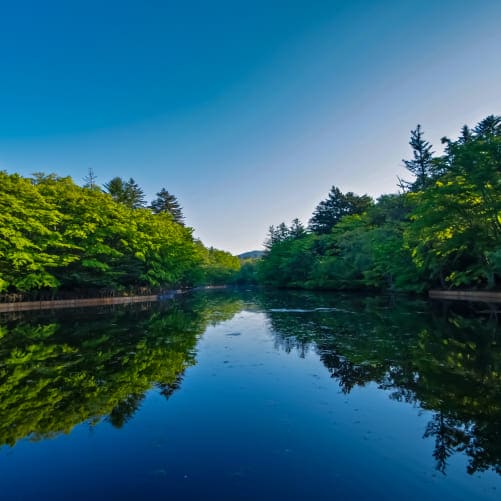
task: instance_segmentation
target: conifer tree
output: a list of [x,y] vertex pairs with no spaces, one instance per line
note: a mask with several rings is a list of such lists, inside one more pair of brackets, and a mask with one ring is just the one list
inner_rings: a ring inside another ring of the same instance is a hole
[[175,222],[179,224],[184,224],[184,216],[182,212],[182,208],[179,203],[177,199],[174,195],[169,193],[164,187],[156,194],[157,198],[151,203],[150,208],[154,214],[166,213],[170,214]]
[[424,139],[421,125],[417,124],[417,128],[411,131],[411,137],[409,143],[412,148],[413,156],[412,160],[403,160],[404,164],[408,171],[412,173],[416,179],[412,183],[399,178],[399,186],[405,191],[420,191],[427,187],[434,174],[434,166],[432,145]]
[[295,239],[300,238],[306,235],[306,230],[301,222],[298,218],[295,218],[292,222],[292,223],[289,229],[289,236]]
[[358,196],[352,192],[343,194],[337,187],[333,186],[330,191],[327,199],[320,202],[316,208],[309,222],[309,229],[314,232],[320,234],[325,233],[329,233],[332,228],[346,215],[360,214],[366,211],[372,203],[372,199],[367,195]]
[[143,191],[132,177],[126,183],[121,177],[115,177],[103,185],[105,189],[112,197],[117,202],[122,203],[131,208],[139,208],[145,206],[145,197]]
[[146,206],[146,202],[144,192],[132,177],[128,181],[125,185],[127,203],[130,207],[134,209],[144,207]]
[[490,115],[486,117],[486,118],[479,122],[473,130],[476,136],[478,137],[497,136],[501,135],[501,116]]
[[97,177],[92,167],[91,166],[88,170],[88,174],[84,177],[84,186],[85,188],[94,189],[98,188],[96,183]]

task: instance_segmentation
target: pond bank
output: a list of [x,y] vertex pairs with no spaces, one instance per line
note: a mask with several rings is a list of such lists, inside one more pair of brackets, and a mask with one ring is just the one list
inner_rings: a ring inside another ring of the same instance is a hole
[[456,290],[429,290],[429,297],[433,299],[438,299],[445,300],[443,299],[454,300],[471,301],[493,303],[501,303],[501,292],[489,291],[478,291]]
[[150,295],[146,296],[136,296],[114,297],[93,298],[81,299],[55,300],[32,301],[5,303],[0,303],[0,312],[6,312],[51,309],[74,308],[121,304],[145,302],[153,302],[159,299],[159,295]]
[[204,286],[187,289],[168,290],[158,294],[150,295],[123,296],[109,297],[99,297],[79,299],[46,300],[32,301],[24,301],[0,303],[0,313],[5,312],[11,312],[35,310],[55,309],[88,307],[110,305],[162,301],[172,299],[178,295],[197,290],[207,290],[224,288],[227,286]]

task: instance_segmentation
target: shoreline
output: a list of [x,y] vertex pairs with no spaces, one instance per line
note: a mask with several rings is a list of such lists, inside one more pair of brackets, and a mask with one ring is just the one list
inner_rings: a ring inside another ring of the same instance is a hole
[[155,302],[167,300],[186,293],[199,290],[206,290],[226,288],[228,286],[203,286],[187,289],[170,290],[159,294],[149,295],[105,297],[101,297],[77,299],[72,299],[28,301],[10,302],[0,303],[0,313],[36,310],[58,309],[87,307],[150,302]]
[[[100,306],[162,301],[167,300],[186,293],[201,290],[223,289],[227,287],[225,284],[221,286],[204,286],[181,290],[170,290],[159,294],[149,295],[106,297],[100,297],[77,299],[65,299],[10,302],[0,303],[0,313],[36,310],[58,309]],[[501,303],[501,292],[486,291],[448,290],[441,290],[433,289],[428,292],[429,299],[468,301],[492,303]]]
[[467,301],[494,303],[501,303],[501,292],[491,291],[479,291],[457,290],[435,290],[431,289],[428,294],[430,299],[452,300]]
[[0,303],[0,313],[36,310],[38,310],[72,308],[87,307],[109,305],[124,304],[146,302],[155,302],[159,300],[160,295],[149,295],[147,296],[130,296],[114,297],[94,298],[76,299],[54,300],[25,301],[6,303]]

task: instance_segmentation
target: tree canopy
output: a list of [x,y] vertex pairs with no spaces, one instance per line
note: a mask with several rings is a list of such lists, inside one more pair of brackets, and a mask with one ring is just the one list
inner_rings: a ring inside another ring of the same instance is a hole
[[296,239],[291,237],[291,231],[284,223],[271,228],[266,244],[268,251],[256,271],[262,282],[283,287],[346,289],[373,288],[421,292],[431,287],[468,287],[493,289],[501,286],[501,117],[489,116],[472,128],[464,126],[456,140],[444,138],[445,152],[439,156],[434,156],[431,145],[425,140],[420,126],[411,132],[412,160],[405,161],[405,165],[415,177],[414,181],[400,181],[401,193],[381,196],[375,203],[365,195],[361,197],[350,193],[343,194],[336,186],[332,188],[327,199],[320,202],[310,220],[309,230]]
[[215,280],[208,271],[213,264],[219,269],[217,281],[230,280],[239,268],[239,259],[221,251],[222,260],[214,249],[207,249],[193,237],[193,230],[177,222],[170,213],[162,211],[155,213],[144,207],[143,192],[132,179],[126,182],[116,177],[105,185],[109,193],[91,186],[79,187],[68,177],[38,173],[31,178],[0,171],[0,292],[33,293],[37,291],[53,294],[59,291],[125,291],[129,289],[170,287],[194,285]]
[[368,195],[358,196],[352,192],[348,192],[344,194],[334,185],[330,191],[327,198],[319,203],[314,212],[309,222],[309,229],[314,232],[320,234],[329,233],[332,228],[345,216],[356,214],[360,214],[366,211],[368,207],[372,204],[372,200]]
[[137,208],[144,207],[146,204],[144,192],[134,180],[133,177],[126,181],[119,177],[114,177],[108,182],[104,184],[105,190],[110,194],[114,201],[122,203],[131,208]]
[[170,214],[172,218],[176,223],[180,224],[184,224],[184,218],[181,207],[176,197],[168,192],[165,188],[163,188],[156,194],[157,198],[151,202],[150,208],[154,214],[158,214],[163,213]]
[[417,128],[411,131],[411,137],[409,143],[412,149],[413,157],[411,160],[403,160],[404,165],[409,172],[415,176],[415,180],[411,182],[400,180],[400,187],[406,190],[418,191],[424,189],[429,185],[435,174],[433,153],[431,144],[424,139],[424,135],[420,125],[418,123]]

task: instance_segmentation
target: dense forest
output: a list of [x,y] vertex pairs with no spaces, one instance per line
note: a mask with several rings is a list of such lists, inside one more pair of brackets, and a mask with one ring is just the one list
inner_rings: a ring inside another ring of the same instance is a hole
[[399,193],[381,196],[375,201],[366,195],[360,196],[353,193],[343,193],[334,185],[326,199],[319,203],[306,228],[296,218],[290,226],[283,223],[271,227],[266,243],[267,251],[263,259],[245,265],[241,271],[247,279],[278,287],[353,290],[367,288],[398,291],[421,292],[433,287],[492,289],[501,288],[501,117],[490,115],[473,128],[464,125],[457,140],[442,138],[443,154],[435,155],[420,126],[411,132],[412,159],[404,161],[411,180],[398,179]]
[[5,299],[11,293],[40,297],[79,293],[90,294],[141,292],[206,284],[255,283],[280,287],[352,290],[367,288],[398,291],[421,292],[433,287],[493,289],[501,287],[501,117],[491,115],[472,128],[465,125],[456,141],[443,137],[443,154],[435,155],[420,126],[411,132],[412,158],[404,161],[411,180],[398,179],[399,193],[380,196],[375,202],[370,196],[343,192],[336,186],[332,187],[327,198],[319,203],[306,228],[299,220],[270,227],[264,258],[241,260],[226,252],[206,247],[193,236],[193,229],[185,226],[182,210],[176,197],[162,187],[151,204],[146,203],[144,192],[133,179],[113,178],[99,188],[93,171],[89,172],[84,186],[77,185],[71,178],[37,173],[28,178],[0,171],[0,291]]
[[118,177],[111,180],[101,188],[96,184],[94,172],[90,171],[84,186],[77,185],[68,177],[59,177],[55,175],[35,174],[29,178],[0,171],[0,291],[6,299],[11,293],[25,297],[52,297],[69,293],[89,295],[142,292],[173,287],[226,283],[240,268],[239,259],[226,252],[206,247],[193,237],[193,229],[184,225],[182,210],[175,196],[162,188],[150,205],[146,204],[144,192],[133,179],[126,181]]

